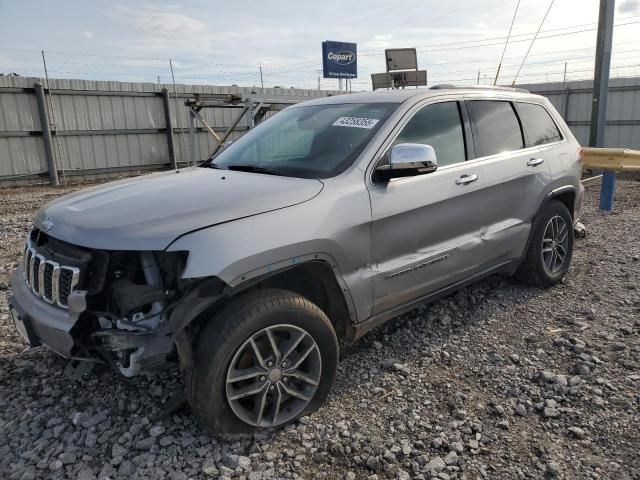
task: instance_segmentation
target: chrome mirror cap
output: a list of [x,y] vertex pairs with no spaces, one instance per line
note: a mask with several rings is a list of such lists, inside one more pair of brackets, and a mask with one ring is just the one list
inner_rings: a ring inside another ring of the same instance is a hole
[[376,177],[383,181],[387,181],[393,178],[397,178],[420,175],[430,173],[437,169],[437,160],[435,151],[433,147],[425,144],[407,143],[401,143],[392,147],[389,157],[389,163],[384,165],[379,166],[376,170]]

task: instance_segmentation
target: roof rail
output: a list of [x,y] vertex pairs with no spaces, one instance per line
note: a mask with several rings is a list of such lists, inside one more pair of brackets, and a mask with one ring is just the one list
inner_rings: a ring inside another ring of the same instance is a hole
[[514,91],[526,93],[530,93],[529,90],[517,87],[493,86],[474,85],[470,86],[457,86],[450,84],[436,84],[438,85],[431,86],[430,89],[438,90],[443,89],[466,89],[489,90],[510,91]]

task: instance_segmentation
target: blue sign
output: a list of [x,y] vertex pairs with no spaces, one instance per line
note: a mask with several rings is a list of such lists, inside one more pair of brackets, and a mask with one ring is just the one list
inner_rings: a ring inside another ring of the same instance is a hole
[[322,43],[323,64],[323,74],[324,78],[357,78],[357,45],[353,43],[330,41],[326,41]]

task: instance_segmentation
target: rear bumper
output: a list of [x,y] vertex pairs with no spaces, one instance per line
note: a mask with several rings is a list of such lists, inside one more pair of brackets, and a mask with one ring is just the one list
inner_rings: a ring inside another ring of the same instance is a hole
[[[19,332],[31,346],[45,345],[61,355],[68,357],[72,355],[72,350],[75,345],[71,330],[76,323],[80,313],[85,309],[82,307],[83,301],[73,303],[81,305],[80,309],[76,308],[63,309],[49,304],[33,294],[24,280],[22,266],[19,266],[11,280],[11,294],[9,300],[10,311]],[[84,291],[75,293],[84,297]]]

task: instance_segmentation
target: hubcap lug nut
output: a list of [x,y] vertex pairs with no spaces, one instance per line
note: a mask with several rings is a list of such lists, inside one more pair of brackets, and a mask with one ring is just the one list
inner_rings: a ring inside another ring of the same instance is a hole
[[282,367],[285,368],[287,367],[287,362],[285,361],[283,362],[282,363]]
[[275,386],[273,385],[272,384],[269,388],[270,392],[271,391],[275,390]]
[[272,367],[273,366],[273,362],[272,361],[268,361],[267,365],[268,367]]
[[267,379],[266,378],[265,376],[261,376],[260,379],[261,382],[263,382]]

